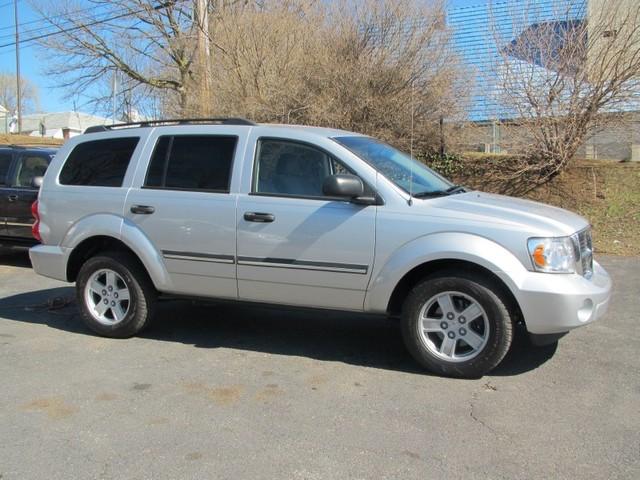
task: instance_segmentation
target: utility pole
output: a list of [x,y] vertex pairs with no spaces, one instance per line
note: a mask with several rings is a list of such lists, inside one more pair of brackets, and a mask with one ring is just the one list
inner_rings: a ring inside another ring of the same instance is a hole
[[200,83],[201,95],[199,105],[200,114],[209,114],[211,109],[211,81],[210,58],[209,39],[208,0],[194,0],[195,15],[197,30],[197,39],[198,59],[200,75]]
[[18,13],[18,0],[14,0],[14,8],[15,30],[15,38],[16,60],[16,90],[17,112],[18,125],[17,129],[17,133],[20,134],[22,130],[22,120],[21,97],[21,84],[20,67],[19,44],[19,36]]
[[117,69],[114,69],[112,80],[112,124],[116,123],[117,100]]
[[446,148],[444,132],[444,117],[441,115],[439,119],[439,123],[440,145],[440,159],[444,159],[446,151]]

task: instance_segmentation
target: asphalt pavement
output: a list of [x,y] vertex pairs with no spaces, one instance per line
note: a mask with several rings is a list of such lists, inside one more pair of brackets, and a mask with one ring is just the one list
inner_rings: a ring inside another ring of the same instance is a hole
[[386,479],[471,478],[640,479],[640,258],[600,257],[614,279],[614,297],[606,318],[563,337],[557,345],[537,349],[520,340],[501,366],[490,375],[478,380],[453,380],[420,372],[403,347],[397,325],[384,319],[333,312],[290,311],[228,303],[162,302],[156,322],[140,337],[122,341],[93,336],[78,319],[72,286],[34,275],[24,252],[0,255],[0,479]]

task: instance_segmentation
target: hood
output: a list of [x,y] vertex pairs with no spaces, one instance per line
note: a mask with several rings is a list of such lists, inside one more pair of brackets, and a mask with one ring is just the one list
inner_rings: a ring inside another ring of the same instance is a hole
[[428,215],[444,216],[480,222],[506,225],[522,231],[541,236],[561,236],[570,235],[587,227],[589,223],[583,217],[563,209],[532,201],[500,195],[474,191],[420,201],[425,208],[429,208]]

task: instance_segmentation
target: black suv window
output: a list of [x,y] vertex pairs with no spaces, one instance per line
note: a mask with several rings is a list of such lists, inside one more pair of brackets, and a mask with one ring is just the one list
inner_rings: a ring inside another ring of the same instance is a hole
[[322,186],[326,177],[333,174],[354,173],[329,154],[315,147],[299,142],[276,139],[261,139],[259,143],[254,178],[253,192],[267,194],[312,197],[324,197]]
[[18,163],[16,175],[15,186],[20,187],[32,187],[33,177],[44,176],[50,161],[50,157],[46,157],[42,155],[27,154],[23,154]]
[[234,154],[238,137],[230,136],[198,135],[183,135],[181,136],[164,136],[159,139],[154,151],[147,174],[145,188],[159,188],[219,192],[228,193]]
[[11,153],[0,153],[0,185],[5,185],[8,181],[7,177],[10,166],[11,165],[12,157]]
[[139,139],[138,137],[126,137],[91,141],[80,143],[71,152],[59,176],[60,183],[66,185],[100,186],[115,187],[121,186],[128,166]]

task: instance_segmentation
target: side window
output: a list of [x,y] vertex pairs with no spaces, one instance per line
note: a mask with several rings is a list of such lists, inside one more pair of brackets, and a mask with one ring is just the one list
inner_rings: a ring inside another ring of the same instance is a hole
[[353,173],[345,166],[324,151],[302,143],[276,139],[263,139],[259,141],[254,176],[253,193],[259,193],[300,196],[323,197],[322,185],[326,177],[333,174]]
[[61,171],[59,178],[60,183],[64,185],[72,185],[118,187],[122,185],[126,171],[134,151],[139,141],[139,137],[126,137],[91,141],[78,144],[72,151],[66,161]]
[[12,159],[12,155],[10,154],[0,153],[0,186],[5,185],[8,181],[7,177],[11,163]]
[[229,192],[233,159],[238,137],[230,136],[198,135],[183,135],[181,136],[163,136],[158,140],[149,166],[145,183],[145,188],[161,188],[198,191]]
[[46,157],[38,155],[30,155],[26,154],[21,157],[18,163],[17,168],[15,184],[14,186],[21,187],[32,187],[32,181],[34,177],[44,176],[49,164],[49,160]]

